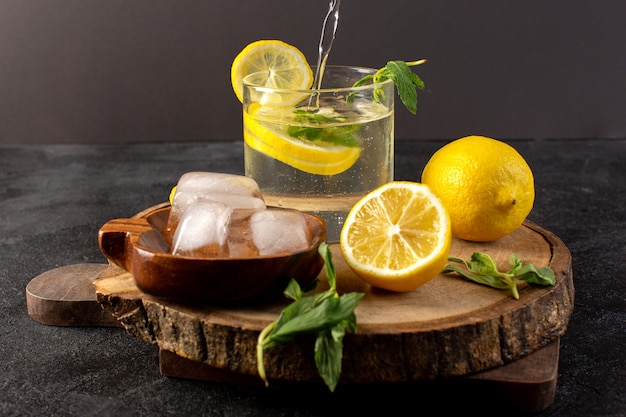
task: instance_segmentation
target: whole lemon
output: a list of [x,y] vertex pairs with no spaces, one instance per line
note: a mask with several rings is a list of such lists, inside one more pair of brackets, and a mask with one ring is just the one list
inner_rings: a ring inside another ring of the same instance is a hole
[[422,183],[428,185],[447,210],[450,217],[452,234],[461,239],[479,242],[493,241],[510,234],[521,226],[533,207],[535,195],[533,173],[524,158],[511,146],[501,141],[481,136],[468,136],[450,142],[435,152],[424,168],[422,175]]

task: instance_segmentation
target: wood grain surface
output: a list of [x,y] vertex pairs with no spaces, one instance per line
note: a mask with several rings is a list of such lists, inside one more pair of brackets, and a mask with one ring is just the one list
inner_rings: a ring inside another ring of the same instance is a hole
[[33,278],[26,287],[26,296],[27,308],[29,316],[40,323],[56,326],[96,326],[121,327],[119,321],[108,311],[98,304],[94,288],[92,283],[102,272],[107,270],[107,265],[103,264],[90,263],[64,266],[47,271]]
[[[556,340],[565,332],[573,307],[574,291],[569,251],[557,236],[528,221],[514,233],[495,242],[478,244],[454,239],[450,255],[466,258],[474,251],[486,252],[496,259],[502,269],[507,269],[507,260],[512,252],[538,267],[549,265],[555,272],[558,281],[554,287],[520,286],[520,300],[515,300],[506,292],[478,285],[453,276],[439,276],[416,290],[405,293],[394,293],[370,287],[354,275],[347,266],[337,245],[332,246],[334,263],[337,271],[339,292],[360,291],[366,293],[356,310],[358,332],[345,337],[342,383],[360,383],[416,381],[466,375],[496,367],[523,358]],[[224,307],[214,305],[184,304],[146,295],[137,288],[131,273],[111,264],[94,284],[99,302],[118,319],[130,334],[184,358],[235,374],[256,375],[256,342],[260,331],[278,316],[289,300]],[[313,361],[313,338],[302,337],[267,351],[265,367],[270,379],[278,381],[318,381],[319,377]],[[320,290],[327,288],[323,271],[320,275]]]

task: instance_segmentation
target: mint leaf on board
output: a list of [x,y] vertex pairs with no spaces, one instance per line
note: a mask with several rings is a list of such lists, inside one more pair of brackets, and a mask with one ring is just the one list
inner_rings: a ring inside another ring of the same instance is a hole
[[337,384],[341,371],[341,366],[343,355],[343,339],[346,329],[344,323],[338,323],[335,327],[319,332],[316,338],[315,347],[315,362],[321,376],[328,387],[333,391]]
[[[402,61],[389,61],[386,66],[378,70],[375,74],[366,76],[356,82],[353,86],[356,87],[363,85],[369,82],[378,83],[391,79],[394,83],[401,101],[412,114],[416,114],[417,110],[417,89],[423,90],[426,86],[419,76],[412,71],[410,67],[420,65],[427,61],[423,59],[421,60],[408,62]],[[382,89],[375,89],[374,94],[374,99],[379,103],[384,97],[384,93]],[[353,93],[347,97],[349,102],[353,100]]]
[[556,280],[554,272],[552,269],[546,266],[535,270],[535,266],[531,264],[527,264],[514,273],[518,280],[521,280],[527,282],[530,284],[547,286],[548,285],[554,285]]
[[337,297],[333,296],[329,297],[311,297],[313,302],[307,304],[308,298],[303,298],[294,303],[304,304],[305,308],[299,309],[298,314],[293,315],[287,320],[281,320],[268,336],[268,344],[274,345],[288,341],[301,334],[310,333],[317,333],[333,327],[349,319],[360,299],[363,295],[356,293],[350,293]]
[[[522,260],[514,254],[510,256],[508,262],[513,266],[507,272],[500,272],[497,268],[495,260],[487,254],[479,252],[474,252],[469,260],[466,260],[451,256],[447,259],[452,262],[446,265],[441,273],[446,274],[456,273],[467,279],[477,283],[499,289],[509,289],[515,299],[519,299],[519,295],[517,287],[517,281],[523,281],[533,285],[547,286],[555,285],[556,279],[554,272],[550,267],[546,266],[538,269],[531,263],[523,264]],[[463,264],[464,268],[457,264]]]
[[325,243],[322,243],[319,248],[319,252],[323,258],[325,262],[324,264],[325,272],[329,286],[329,290],[336,293],[336,272],[332,258],[332,253],[329,246]]
[[341,365],[343,350],[343,338],[346,332],[356,332],[356,318],[354,311],[364,294],[355,292],[339,295],[336,290],[336,274],[332,260],[332,254],[327,244],[323,241],[318,250],[325,262],[325,269],[330,289],[316,294],[302,292],[298,283],[292,279],[285,290],[285,295],[294,300],[281,313],[278,319],[264,328],[259,335],[257,343],[257,364],[258,374],[267,386],[268,382],[263,363],[264,351],[279,344],[284,343],[302,334],[312,334],[316,335],[315,350],[315,361],[320,375],[330,390],[334,392],[341,373]]
[[294,280],[290,280],[287,287],[284,292],[285,296],[292,299],[296,301],[302,298],[304,294],[301,288],[298,283]]
[[[488,286],[499,289],[505,289],[509,288],[509,285],[498,278],[490,275],[484,275],[477,273],[475,273],[468,269],[464,269],[456,264],[447,264],[444,268],[441,273],[444,274],[456,273],[471,281]],[[449,260],[453,261],[458,259],[462,262],[464,261],[462,259],[450,257]]]

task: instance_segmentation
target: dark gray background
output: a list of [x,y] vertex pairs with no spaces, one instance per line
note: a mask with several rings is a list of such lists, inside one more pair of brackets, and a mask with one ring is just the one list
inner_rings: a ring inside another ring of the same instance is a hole
[[[315,62],[321,22],[328,6],[328,0],[0,0],[0,142],[105,142],[241,140],[240,106],[231,89],[230,66],[235,55],[249,42],[264,38],[279,38],[300,48],[311,62]],[[626,138],[626,24],[626,2],[622,0],[343,0],[339,30],[330,63],[380,67],[391,59],[430,59],[418,71],[428,86],[421,98],[417,117],[398,107],[396,114],[396,137],[412,139],[451,139],[470,134],[481,134],[503,139],[530,138]]]

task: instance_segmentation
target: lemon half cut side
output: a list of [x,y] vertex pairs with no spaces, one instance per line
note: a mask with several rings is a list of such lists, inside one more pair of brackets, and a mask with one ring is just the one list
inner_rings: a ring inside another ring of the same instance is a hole
[[450,221],[447,212],[437,197],[423,184],[406,181],[392,181],[369,193],[353,206],[345,221],[340,237],[341,250],[347,264],[359,277],[373,286],[397,292],[411,291],[436,277],[444,267],[449,254],[452,239]]

